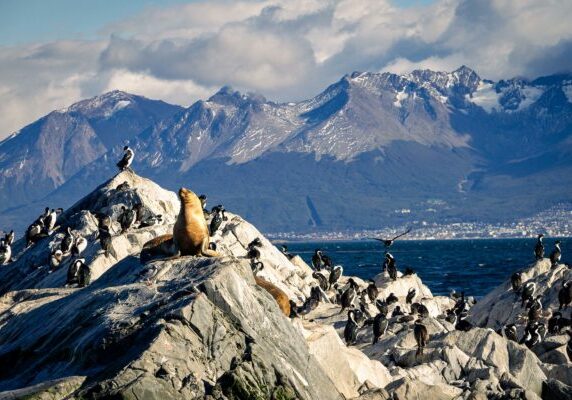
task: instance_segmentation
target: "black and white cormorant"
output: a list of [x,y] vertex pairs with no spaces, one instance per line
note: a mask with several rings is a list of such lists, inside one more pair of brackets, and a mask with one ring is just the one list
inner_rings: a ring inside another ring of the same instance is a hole
[[339,312],[343,312],[346,308],[348,308],[352,307],[355,300],[357,296],[357,290],[359,286],[355,282],[351,277],[348,282],[349,286],[343,293],[340,300],[341,302],[342,310]]
[[539,234],[537,238],[537,240],[534,251],[536,261],[537,260],[541,260],[544,256],[545,249],[542,240],[544,236],[543,234]]
[[511,279],[511,284],[512,290],[516,293],[520,292],[520,291],[522,287],[522,273],[520,272],[516,272],[512,274]]
[[539,331],[539,324],[535,322],[531,323],[529,322],[525,328],[524,334],[520,341],[521,344],[525,344],[529,348],[531,348],[542,341],[542,337]]
[[533,282],[528,282],[523,286],[521,296],[522,301],[521,302],[521,307],[525,306],[529,300],[533,299],[536,289],[536,284]]
[[417,349],[416,356],[423,354],[423,351],[426,346],[428,342],[429,337],[427,329],[420,319],[417,319],[414,324],[414,336],[417,343]]
[[393,309],[391,317],[403,316],[404,314],[404,313],[399,305],[398,305]]
[[122,211],[118,218],[118,222],[120,223],[121,229],[121,233],[123,233],[133,226],[136,220],[137,214],[135,210],[131,207],[128,208],[124,206],[120,206]]
[[5,234],[5,238],[4,239],[5,243],[6,243],[11,246],[14,242],[15,238],[15,235],[14,230],[9,231],[11,232]]
[[397,297],[398,296],[395,296],[393,292],[391,292],[386,299],[387,304],[390,305],[399,301]]
[[78,235],[75,239],[72,248],[71,252],[73,256],[78,257],[80,256],[87,247],[87,243],[88,245],[87,239],[80,235]]
[[553,251],[551,252],[550,257],[551,264],[553,268],[557,266],[561,259],[562,254],[560,245],[562,241],[558,240],[555,243],[555,247]]
[[328,280],[330,287],[334,285],[339,280],[343,273],[343,267],[340,265],[334,266],[330,273],[329,276]]
[[288,249],[287,245],[282,244],[280,249],[281,253],[289,260],[293,259],[295,256],[288,251]]
[[386,316],[388,315],[389,309],[388,305],[386,301],[381,299],[377,299],[375,302],[375,305],[379,312],[380,313]]
[[0,265],[4,265],[8,264],[11,260],[12,254],[12,250],[10,244],[7,243],[3,237],[1,240],[0,238]]
[[315,249],[314,253],[311,260],[312,266],[314,270],[321,270],[323,266],[323,261],[322,257],[323,253],[320,249]]
[[121,172],[127,169],[130,169],[130,165],[132,164],[134,157],[134,151],[128,146],[124,146],[123,150],[124,152],[122,159],[117,163],[117,166]]
[[379,291],[374,280],[370,280],[370,284],[368,285],[366,289],[368,297],[371,303],[375,302],[379,293]]
[[153,213],[152,211],[141,203],[136,203],[133,208],[136,213],[136,223],[138,224],[138,228],[143,228],[156,225],[162,222],[162,215]]
[[319,271],[314,271],[312,275],[313,278],[317,280],[319,285],[322,290],[328,290],[329,286],[329,284],[328,280],[325,275],[321,274],[323,273]]
[[397,272],[396,263],[394,257],[389,253],[385,254],[385,259],[383,269],[388,271],[389,276],[394,282],[397,278]]
[[[424,305],[420,303],[416,302],[411,305],[411,314],[418,314],[421,318],[425,318],[429,316],[429,312],[428,308]],[[453,309],[450,311],[454,313]]]
[[59,249],[55,249],[57,250],[52,251],[50,257],[50,272],[52,272],[58,268],[60,266],[63,259],[63,254],[61,250]]
[[542,310],[541,295],[537,295],[535,299],[531,301],[529,299],[530,305],[530,307],[528,313],[528,320],[531,321],[536,321],[541,318]]
[[348,319],[345,326],[344,331],[344,338],[347,346],[349,346],[356,343],[357,339],[358,328],[358,324],[355,318],[355,310],[348,310]]
[[566,307],[572,303],[572,281],[567,281],[563,283],[562,287],[559,291],[558,295],[559,305],[559,310],[561,310],[565,307]]
[[63,254],[65,255],[71,252],[75,242],[75,238],[72,232],[70,227],[68,227],[66,231],[65,235],[60,244],[60,248]]
[[223,221],[227,220],[225,213],[226,210],[222,204],[220,204],[212,208],[211,213],[212,217],[209,228],[211,237],[215,234],[220,227]]
[[386,314],[380,312],[374,317],[373,324],[373,340],[372,344],[376,344],[381,336],[385,333],[388,327],[388,318],[387,320]]
[[569,359],[572,360],[572,331],[567,331],[569,338],[566,348],[566,351]]
[[516,325],[514,324],[509,324],[504,327],[504,336],[508,339],[515,342],[518,342]]
[[406,304],[412,304],[414,297],[415,299],[416,293],[416,289],[414,288],[410,288],[406,296]]
[[81,258],[79,258],[74,260],[74,261],[70,263],[67,274],[67,280],[66,284],[71,285],[78,282],[78,273],[80,269],[85,262],[85,259]]
[[246,257],[252,260],[257,260],[260,258],[261,254],[258,248],[262,247],[262,242],[258,237],[253,240],[247,245],[247,253]]

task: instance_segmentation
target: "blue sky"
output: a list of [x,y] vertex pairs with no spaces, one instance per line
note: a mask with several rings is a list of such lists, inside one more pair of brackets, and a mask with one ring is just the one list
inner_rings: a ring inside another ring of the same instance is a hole
[[572,70],[572,0],[214,0],[0,0],[0,139],[53,110],[66,107],[77,101],[117,89],[185,106],[209,97],[221,87],[229,85],[240,91],[256,92],[274,101],[295,101],[312,97],[345,74],[357,71],[407,73],[415,69],[451,71],[464,64],[472,68],[482,77],[495,80],[517,76],[530,78]]

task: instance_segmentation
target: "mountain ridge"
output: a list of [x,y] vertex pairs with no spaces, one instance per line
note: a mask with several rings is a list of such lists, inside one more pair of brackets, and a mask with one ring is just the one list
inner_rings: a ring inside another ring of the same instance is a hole
[[[225,86],[206,100],[199,100],[187,108],[166,105],[166,116],[158,113],[141,130],[127,137],[136,154],[134,167],[172,190],[191,179],[216,202],[235,202],[239,211],[266,230],[297,230],[371,228],[369,213],[379,216],[380,223],[392,224],[397,222],[393,209],[408,208],[414,210],[411,219],[433,221],[446,220],[514,218],[569,199],[569,184],[572,162],[569,151],[572,143],[572,74],[563,74],[529,80],[517,78],[495,82],[483,79],[473,69],[463,66],[451,72],[417,70],[407,74],[356,72],[344,76],[311,99],[287,103],[271,102],[259,94],[241,93]],[[34,183],[44,196],[37,196],[31,201],[57,199],[64,204],[71,194],[81,190],[81,179],[109,176],[121,154],[119,142],[103,143],[104,149],[80,158],[83,164],[67,158],[48,188]],[[61,115],[79,119],[78,127],[62,125],[71,137],[70,142],[83,148],[80,141],[97,135],[99,125],[80,120],[124,113],[131,95],[116,91],[71,105]],[[29,196],[18,203],[18,196],[11,195],[12,206],[0,209],[0,224],[5,225],[7,209],[31,204]],[[422,211],[424,202],[436,198],[448,204],[433,214]],[[254,210],[269,206],[267,220],[257,219]],[[21,135],[0,143],[0,167],[3,163],[2,150]],[[503,203],[517,197],[520,203],[512,209]],[[321,216],[322,225],[312,222],[315,212]],[[364,212],[352,210],[348,202],[362,207]],[[18,194],[22,187],[17,185],[9,191]],[[550,177],[559,175],[561,187]],[[65,173],[65,166],[75,173]],[[281,199],[271,198],[279,192]],[[530,182],[539,186],[532,190]]]

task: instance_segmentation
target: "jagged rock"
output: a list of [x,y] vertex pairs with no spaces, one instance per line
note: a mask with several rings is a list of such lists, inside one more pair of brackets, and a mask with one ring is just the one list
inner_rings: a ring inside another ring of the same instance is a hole
[[569,386],[557,380],[551,379],[544,383],[542,393],[542,399],[559,400],[568,400],[572,398],[572,386]]
[[[471,309],[470,319],[478,326],[489,327],[496,330],[509,323],[526,324],[526,309],[521,306],[521,295],[512,291],[510,280],[508,280],[488,294]],[[559,305],[558,294],[563,282],[572,279],[572,270],[562,264],[553,269],[549,259],[543,259],[533,264],[522,272],[522,278],[523,284],[527,282],[535,282],[537,290],[535,295],[542,295],[543,310],[557,310]],[[518,329],[520,335],[523,329]]]
[[85,377],[78,377],[73,376],[45,382],[30,387],[4,392],[0,396],[3,400],[21,399],[32,400],[58,400],[67,398],[83,384],[85,380]]

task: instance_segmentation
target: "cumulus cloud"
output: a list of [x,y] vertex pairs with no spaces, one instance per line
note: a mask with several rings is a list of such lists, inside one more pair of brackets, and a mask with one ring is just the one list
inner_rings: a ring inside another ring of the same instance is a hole
[[230,85],[240,90],[258,92],[275,101],[287,101],[308,98],[345,74],[354,71],[388,71],[403,73],[419,68],[451,70],[462,64],[472,67],[483,77],[494,79],[522,76],[532,78],[541,75],[572,70],[572,30],[568,16],[572,14],[572,2],[565,0],[478,0],[437,0],[430,4],[403,8],[388,0],[204,0],[188,4],[151,9],[103,28],[101,39],[92,41],[70,41],[0,48],[0,115],[0,138],[54,109],[61,108],[83,98],[118,89],[184,105],[209,96],[220,86]]

